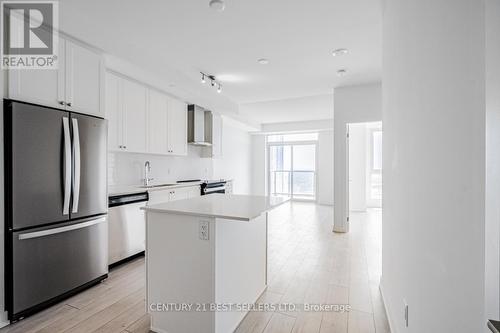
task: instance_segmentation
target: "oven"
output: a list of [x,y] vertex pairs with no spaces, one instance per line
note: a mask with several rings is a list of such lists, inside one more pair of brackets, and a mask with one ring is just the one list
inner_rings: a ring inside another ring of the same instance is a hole
[[201,195],[205,195],[217,193],[221,193],[224,194],[226,190],[226,181],[218,180],[220,181],[207,181],[201,184]]

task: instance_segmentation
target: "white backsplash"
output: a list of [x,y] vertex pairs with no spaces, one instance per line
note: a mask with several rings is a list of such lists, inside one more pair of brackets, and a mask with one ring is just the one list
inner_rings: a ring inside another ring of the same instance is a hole
[[188,145],[188,156],[166,156],[162,155],[113,152],[108,153],[108,185],[136,185],[142,183],[144,176],[144,165],[146,161],[150,161],[151,167],[151,177],[154,178],[153,183],[172,182],[184,179],[211,179],[213,174],[213,167],[212,158],[201,158],[201,147],[197,147]]

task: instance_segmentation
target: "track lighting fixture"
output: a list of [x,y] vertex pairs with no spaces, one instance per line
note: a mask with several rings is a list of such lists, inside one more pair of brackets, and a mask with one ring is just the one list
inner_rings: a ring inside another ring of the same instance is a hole
[[207,79],[210,80],[210,84],[212,87],[216,87],[218,93],[221,93],[222,91],[222,87],[220,83],[221,82],[218,82],[215,76],[207,74],[203,72],[200,72],[201,76],[201,83],[203,84],[207,82]]

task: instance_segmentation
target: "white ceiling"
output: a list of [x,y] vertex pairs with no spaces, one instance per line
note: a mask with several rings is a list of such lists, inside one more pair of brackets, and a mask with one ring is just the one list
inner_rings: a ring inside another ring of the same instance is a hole
[[[380,80],[381,66],[381,17],[380,0],[226,0],[226,10],[219,13],[208,8],[208,0],[151,0],[147,1],[127,0],[60,0],[60,27],[65,32],[157,74],[172,73],[172,69],[191,81],[196,90],[200,80],[199,71],[203,71],[221,78],[224,92],[219,97],[215,91],[205,87],[204,93],[240,104],[301,97],[331,93],[334,87],[376,81]],[[349,48],[349,55],[334,58],[330,53],[337,48]],[[347,76],[338,79],[335,71],[345,67],[349,72]],[[259,65],[256,60],[264,57],[270,60],[269,65]],[[272,116],[273,121],[279,118]]]
[[240,105],[240,110],[241,114],[250,119],[258,119],[260,123],[270,123],[293,122],[315,120],[324,120],[333,118],[333,94],[327,94],[323,95],[319,95],[271,101],[245,104]]

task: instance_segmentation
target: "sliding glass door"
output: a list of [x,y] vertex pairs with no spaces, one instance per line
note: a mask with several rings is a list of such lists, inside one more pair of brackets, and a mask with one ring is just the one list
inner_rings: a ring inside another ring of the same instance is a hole
[[268,145],[269,159],[269,195],[285,195],[290,196],[294,199],[309,200],[316,200],[316,142],[309,142],[307,143],[271,143]]

